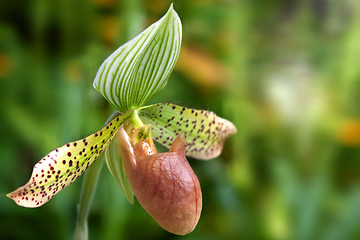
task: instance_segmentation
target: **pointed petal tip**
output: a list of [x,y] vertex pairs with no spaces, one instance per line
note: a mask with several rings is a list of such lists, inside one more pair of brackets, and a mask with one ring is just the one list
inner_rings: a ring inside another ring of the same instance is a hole
[[179,150],[183,148],[184,148],[184,152],[185,151],[187,144],[185,136],[185,135],[183,132],[181,133],[176,137],[171,146],[169,152],[174,152]]
[[29,189],[31,188],[30,184],[31,186],[30,180],[28,183],[23,186],[18,188],[12,192],[6,194],[7,197],[11,199],[19,206],[25,207],[28,208],[36,208],[41,206],[45,204],[48,200],[44,201],[43,200],[35,199],[35,198],[34,194],[29,194],[29,192],[33,193],[33,190]]
[[173,1],[170,5],[169,9],[168,9],[167,13],[174,12],[172,13],[176,13],[176,12],[174,8],[174,4]]
[[169,15],[173,17],[177,20],[177,22],[181,27],[181,21],[178,15],[173,6],[173,4],[172,2],[167,12],[164,16],[165,17]]
[[227,125],[229,130],[229,135],[227,136],[229,136],[233,135],[237,133],[237,129],[235,125],[230,121],[226,120],[227,121]]

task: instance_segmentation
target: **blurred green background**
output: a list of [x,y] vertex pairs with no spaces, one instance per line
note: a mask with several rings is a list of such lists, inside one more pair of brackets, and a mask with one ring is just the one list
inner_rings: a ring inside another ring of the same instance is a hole
[[[323,239],[360,239],[360,3],[356,1],[330,0],[297,1],[279,0],[174,0],[174,7],[183,22],[183,47],[179,60],[166,88],[150,102],[171,102],[186,106],[215,111],[218,115],[234,122],[239,132],[227,140],[222,156],[210,161],[189,160],[201,183],[203,196],[202,216],[194,232],[186,236],[175,236],[161,229],[136,201],[134,205],[129,204],[107,169],[103,169],[89,219],[90,239]],[[71,239],[74,231],[82,177],[41,208],[27,209],[18,206],[4,195],[26,183],[31,174],[33,165],[49,152],[64,143],[84,137],[100,128],[114,109],[91,86],[99,65],[110,53],[163,15],[171,3],[166,0],[147,1],[87,0],[14,0],[0,2],[0,132],[0,239]]]

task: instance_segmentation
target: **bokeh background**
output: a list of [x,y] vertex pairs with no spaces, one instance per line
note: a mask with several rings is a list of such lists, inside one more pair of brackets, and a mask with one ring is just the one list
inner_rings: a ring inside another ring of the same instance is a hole
[[[201,183],[203,196],[202,218],[194,232],[186,236],[175,236],[161,229],[137,202],[129,204],[107,169],[103,169],[89,219],[90,239],[308,239],[360,239],[360,2],[350,0],[198,0],[174,0],[174,7],[183,22],[183,43],[180,58],[166,88],[150,102],[171,102],[190,107],[211,110],[235,123],[239,132],[227,140],[222,156],[210,161],[189,160]],[[92,82],[99,66],[110,53],[163,15],[171,3],[166,0],[147,1],[87,0],[14,0],[0,2],[0,195],[0,239],[71,239],[74,231],[82,177],[41,208],[28,209],[17,206],[5,194],[26,183],[30,176],[34,164],[50,151],[64,143],[84,137],[100,128],[114,110],[92,87]]]

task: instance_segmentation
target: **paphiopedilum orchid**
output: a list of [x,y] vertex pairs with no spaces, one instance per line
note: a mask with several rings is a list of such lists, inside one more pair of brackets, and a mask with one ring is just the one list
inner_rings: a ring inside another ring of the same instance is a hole
[[[173,233],[182,235],[190,232],[195,228],[200,216],[202,205],[202,197],[199,181],[189,164],[185,156],[206,160],[217,157],[221,152],[225,139],[236,132],[235,126],[230,122],[217,116],[212,112],[205,110],[197,110],[168,103],[161,103],[148,106],[143,106],[152,96],[164,88],[177,60],[180,50],[182,32],[180,19],[171,6],[165,16],[150,26],[136,37],[119,48],[103,62],[94,80],[94,86],[118,111],[102,129],[87,137],[67,144],[52,151],[35,165],[30,180],[23,186],[8,194],[18,205],[31,208],[39,207],[46,203],[60,191],[72,183],[105,151],[107,165],[110,171],[130,202],[132,202],[134,194],[142,206],[163,228]],[[152,139],[171,150],[166,153],[158,153]]]

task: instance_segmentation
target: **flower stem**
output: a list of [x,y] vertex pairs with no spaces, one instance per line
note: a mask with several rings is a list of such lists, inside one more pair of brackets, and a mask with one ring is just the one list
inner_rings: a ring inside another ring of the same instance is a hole
[[80,196],[80,199],[78,207],[78,212],[75,231],[74,238],[76,240],[88,240],[88,226],[87,221],[90,210],[95,193],[98,181],[103,164],[104,160],[101,158],[94,162],[91,166],[86,172],[84,178]]
[[[88,240],[88,226],[87,221],[90,210],[95,193],[98,181],[103,164],[104,161],[102,157],[92,164],[86,172],[84,178],[80,195],[80,200],[78,206],[78,213],[77,217],[75,230],[74,237],[75,240]],[[119,114],[118,112],[114,112],[107,121],[105,125],[107,124]]]

